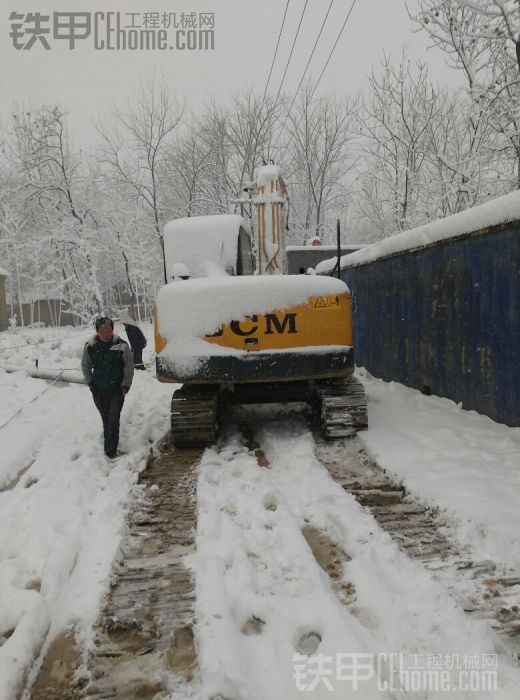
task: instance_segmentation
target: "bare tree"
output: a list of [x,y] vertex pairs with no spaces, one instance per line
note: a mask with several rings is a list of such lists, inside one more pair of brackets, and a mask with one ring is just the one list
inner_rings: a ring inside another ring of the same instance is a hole
[[236,95],[231,101],[230,106],[224,109],[214,101],[210,103],[205,113],[197,123],[197,131],[208,154],[202,186],[201,199],[215,211],[224,212],[240,210],[254,225],[252,208],[245,204],[244,190],[253,181],[256,168],[267,159],[277,118],[281,105],[274,105],[270,97],[261,99],[249,91]]
[[347,100],[338,100],[328,97],[313,99],[314,86],[308,82],[287,119],[288,139],[282,151],[281,160],[289,159],[290,167],[286,177],[291,193],[293,220],[307,238],[314,235],[323,236],[328,217],[334,220],[345,205],[347,194],[346,175],[353,167],[355,159],[352,147],[354,135],[354,116],[358,105]]
[[419,0],[420,13],[412,17],[416,22],[446,54],[452,66],[462,71],[465,76],[473,108],[468,113],[468,124],[474,143],[474,152],[482,148],[483,142],[492,132],[496,138],[487,145],[495,158],[504,157],[512,163],[516,174],[514,187],[520,188],[520,8],[517,0]]
[[28,271],[22,263],[26,260],[29,252],[27,233],[32,217],[32,213],[30,209],[24,206],[25,197],[22,186],[13,173],[7,170],[1,173],[0,182],[0,247],[2,258],[2,265],[6,267],[10,273],[8,279],[12,316],[18,311],[21,325],[24,326],[22,280],[24,271]]
[[96,248],[94,241],[95,222],[89,204],[89,178],[84,170],[81,152],[75,149],[67,130],[65,112],[56,106],[51,108],[45,107],[30,111],[18,109],[12,115],[10,132],[5,135],[4,145],[7,158],[18,170],[25,194],[26,206],[33,206],[35,236],[40,245],[49,247],[43,257],[48,260],[52,255],[52,267],[62,276],[59,285],[65,292],[65,297],[83,318],[88,318],[94,309],[99,309],[104,305],[97,275],[97,265],[92,253]]
[[380,75],[372,74],[369,79],[371,91],[364,101],[360,124],[360,132],[363,137],[361,148],[366,166],[362,173],[363,193],[361,200],[365,215],[375,223],[385,235],[396,230],[405,230],[425,217],[424,208],[428,198],[425,188],[428,179],[425,174],[428,167],[436,135],[432,127],[440,112],[441,102],[437,88],[430,83],[426,66],[422,64],[413,65],[404,55],[398,67],[393,66],[389,58],[385,57]]
[[171,183],[173,200],[169,205],[170,209],[179,211],[180,216],[190,217],[194,215],[205,213],[208,200],[205,186],[211,169],[211,149],[204,139],[200,126],[195,119],[190,119],[190,123],[185,129],[185,133],[178,138],[170,150],[165,167],[165,175]]
[[164,79],[159,81],[154,75],[149,85],[142,84],[140,92],[136,94],[134,103],[128,105],[126,110],[117,109],[115,113],[116,124],[114,129],[98,128],[103,144],[101,152],[101,162],[107,166],[111,177],[116,183],[126,186],[137,194],[139,199],[149,211],[162,254],[164,278],[167,282],[166,262],[164,255],[163,226],[167,212],[163,203],[168,184],[162,176],[171,146],[174,133],[181,123],[184,107],[169,93]]

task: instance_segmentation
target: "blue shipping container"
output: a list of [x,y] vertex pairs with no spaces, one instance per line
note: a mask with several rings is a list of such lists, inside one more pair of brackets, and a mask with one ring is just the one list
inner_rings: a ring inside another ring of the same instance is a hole
[[342,270],[342,277],[350,287],[353,299],[355,356],[357,364],[365,367],[374,375],[460,402],[465,409],[472,409],[512,426],[520,426],[520,222],[515,222],[442,241],[423,248],[402,252]]

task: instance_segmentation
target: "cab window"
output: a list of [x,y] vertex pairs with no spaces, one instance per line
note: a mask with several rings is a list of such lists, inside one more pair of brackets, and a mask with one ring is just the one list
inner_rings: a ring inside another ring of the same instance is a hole
[[240,228],[238,239],[237,275],[253,275],[253,260],[250,236],[243,228]]

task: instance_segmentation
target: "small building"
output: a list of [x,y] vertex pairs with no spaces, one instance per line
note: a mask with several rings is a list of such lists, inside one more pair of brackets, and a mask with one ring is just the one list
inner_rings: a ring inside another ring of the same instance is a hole
[[9,316],[16,317],[16,326],[31,326],[35,324],[46,326],[75,326],[78,322],[77,318],[71,311],[69,301],[63,298],[61,289],[51,281],[44,281],[34,282],[25,277],[21,289],[17,289],[15,285],[10,284],[10,292],[7,297]]
[[[297,245],[287,246],[287,265],[289,274],[298,274],[303,272],[307,273],[308,268],[315,268],[321,261],[334,257],[337,253],[337,246],[333,245],[319,245],[313,243],[305,246]],[[355,244],[349,245],[341,244],[341,256],[361,250],[365,244]]]
[[[59,298],[38,298],[32,299],[27,295],[24,302],[21,306],[21,311],[23,315],[23,325],[26,326],[37,323],[46,326],[62,326],[75,325],[75,316],[68,311],[63,307],[68,307],[65,301]],[[14,308],[18,318],[18,324],[21,325],[20,314],[20,304]]]
[[8,316],[8,312],[6,292],[6,280],[9,274],[4,269],[0,267],[0,331],[6,330],[9,325]]

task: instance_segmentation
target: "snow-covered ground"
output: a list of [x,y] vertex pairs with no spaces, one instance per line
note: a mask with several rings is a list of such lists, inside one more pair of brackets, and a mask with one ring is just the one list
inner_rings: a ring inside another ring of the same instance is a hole
[[400,478],[410,491],[419,495],[423,501],[428,501],[444,509],[461,543],[469,545],[477,558],[497,560],[520,572],[520,428],[507,427],[473,411],[466,411],[450,400],[432,396],[427,398],[419,392],[396,383],[387,383],[363,376],[369,402],[369,430],[360,434],[379,465]]
[[[47,644],[67,626],[74,624],[82,641],[88,640],[91,628],[108,585],[111,568],[125,530],[126,514],[138,473],[145,467],[150,448],[156,445],[168,430],[171,387],[159,384],[149,372],[137,372],[123,409],[120,447],[127,453],[112,464],[103,455],[100,420],[87,387],[76,384],[55,384],[31,378],[23,371],[8,374],[0,369],[0,426],[23,406],[24,410],[0,430],[0,611],[0,638],[8,637],[0,648],[0,699],[10,700],[45,640]],[[83,343],[92,332],[73,329],[49,329],[0,334],[0,348],[14,348],[1,354],[0,364],[33,366],[36,355],[42,368],[78,368]],[[39,342],[57,336],[58,340],[47,343]],[[39,393],[41,397],[28,404]]]
[[[430,571],[404,555],[370,515],[332,479],[316,457],[314,440],[302,419],[266,422],[258,434],[271,468],[260,469],[254,456],[237,440],[220,451],[207,450],[202,462],[199,483],[199,517],[196,552],[192,560],[197,583],[197,629],[203,686],[199,697],[239,697],[245,700],[350,697],[353,688],[351,663],[367,664],[402,654],[406,657],[456,658],[496,654],[496,637],[485,622],[469,619]],[[355,586],[357,598],[349,607],[342,604],[332,589],[330,578],[320,569],[301,530],[311,526],[325,534],[351,558],[343,566],[343,578]],[[499,691],[461,692],[456,667],[450,671],[450,691],[412,693],[413,697],[486,697],[516,698],[520,684],[520,671],[503,658],[499,659]],[[359,674],[370,678],[359,683],[357,698],[410,697],[406,691],[384,692],[384,682],[390,679],[383,667],[379,690],[376,684],[376,668],[373,674],[366,669]],[[312,633],[321,639],[315,660],[295,657],[301,638]],[[260,634],[244,635],[244,627],[252,617],[264,622]],[[369,442],[383,429],[376,416]],[[378,387],[383,394],[385,387],[374,381],[369,394],[371,398]],[[345,666],[341,672],[339,656]]]
[[[487,623],[467,617],[432,573],[405,556],[365,510],[332,479],[316,458],[314,440],[300,416],[273,423],[258,413],[258,435],[272,468],[263,470],[237,437],[205,453],[200,467],[197,551],[190,560],[196,575],[196,606],[200,672],[200,699],[220,695],[245,700],[348,697],[349,681],[333,682],[332,692],[321,677],[313,690],[297,690],[294,651],[321,637],[320,655],[387,653],[473,655],[494,654],[496,640]],[[0,370],[0,426],[24,407],[0,432],[0,700],[9,700],[37,654],[61,631],[73,624],[83,645],[91,643],[91,628],[108,587],[112,562],[120,546],[139,471],[144,468],[150,447],[157,444],[168,429],[171,386],[158,384],[151,371],[138,373],[123,410],[121,446],[127,453],[111,464],[103,456],[100,420],[86,387],[75,384],[60,385]],[[360,436],[380,465],[401,478],[412,493],[444,509],[455,536],[479,558],[490,558],[520,569],[520,429],[508,428],[446,401],[364,376],[369,398],[370,429]],[[37,356],[41,368],[78,368],[82,346],[90,329],[49,329],[0,333],[0,363],[31,367]],[[322,532],[351,558],[343,564],[343,579],[355,588],[356,600],[342,605],[325,572],[319,567],[301,530],[308,526]],[[489,696],[509,700],[518,697],[520,671],[499,658],[500,691]],[[406,696],[377,690],[375,676],[361,684],[355,698]],[[305,659],[301,663],[301,688],[316,680]],[[244,634],[241,630],[253,619],[261,620],[261,634]],[[438,698],[459,697],[453,690],[438,693]],[[414,698],[435,698],[435,693],[413,693]],[[146,348],[145,361],[151,359],[151,348]],[[464,697],[489,697],[479,692]]]

